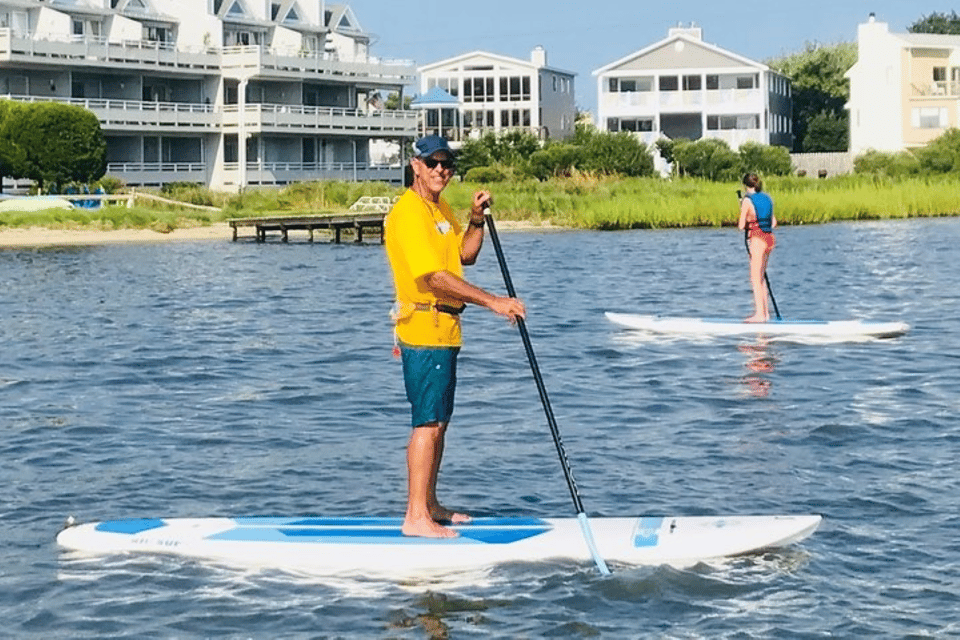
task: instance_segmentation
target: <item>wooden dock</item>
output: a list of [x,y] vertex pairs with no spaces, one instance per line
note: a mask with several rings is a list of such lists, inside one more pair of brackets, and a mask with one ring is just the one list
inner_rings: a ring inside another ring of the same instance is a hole
[[256,242],[265,242],[269,233],[279,231],[281,242],[289,242],[289,230],[306,230],[309,234],[309,241],[313,243],[315,230],[327,230],[332,232],[332,243],[341,244],[341,235],[344,230],[353,232],[355,244],[363,242],[364,233],[378,233],[380,243],[383,243],[384,220],[387,212],[352,212],[350,213],[301,216],[283,216],[240,218],[228,221],[233,231],[233,241],[237,240],[239,236],[238,231],[239,227],[254,227]]

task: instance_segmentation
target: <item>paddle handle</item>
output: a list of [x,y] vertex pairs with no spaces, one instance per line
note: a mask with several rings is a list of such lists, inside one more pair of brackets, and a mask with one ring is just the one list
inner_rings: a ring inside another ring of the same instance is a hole
[[[587,546],[600,572],[605,575],[609,574],[610,570],[596,548],[572,470],[563,445],[561,435],[555,419],[524,319],[519,317],[516,321],[547,420],[560,461],[570,494],[578,516]],[[487,207],[484,211],[484,216],[501,270],[508,296],[512,298],[517,297],[492,215]]]

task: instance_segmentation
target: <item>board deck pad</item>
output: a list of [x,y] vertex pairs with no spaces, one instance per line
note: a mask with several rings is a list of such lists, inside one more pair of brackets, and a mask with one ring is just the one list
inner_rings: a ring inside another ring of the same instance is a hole
[[861,320],[773,320],[763,323],[750,323],[735,319],[676,317],[606,312],[606,317],[615,324],[633,329],[655,333],[698,335],[764,335],[843,339],[866,338],[891,338],[901,336],[909,331],[909,324],[897,321],[886,322]]
[[[86,554],[167,554],[241,564],[294,569],[318,574],[343,573],[401,576],[464,568],[480,568],[506,562],[545,561],[561,558],[585,561],[592,559],[578,518],[476,518],[470,523],[452,527],[460,534],[454,538],[423,538],[402,535],[400,518],[328,517],[315,516],[289,517],[256,516],[228,518],[145,518],[87,523],[69,526],[56,536],[59,546]],[[821,522],[820,515],[788,516],[673,517],[651,516],[588,519],[598,553],[608,561],[630,565],[689,564],[704,560],[740,555],[797,543],[813,533]]]

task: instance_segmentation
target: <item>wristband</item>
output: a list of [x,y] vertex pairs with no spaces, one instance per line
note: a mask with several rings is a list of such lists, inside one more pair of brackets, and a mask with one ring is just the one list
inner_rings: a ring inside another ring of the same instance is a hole
[[481,218],[479,222],[474,220],[471,216],[471,218],[469,221],[469,225],[478,228],[484,228],[485,223],[485,219]]

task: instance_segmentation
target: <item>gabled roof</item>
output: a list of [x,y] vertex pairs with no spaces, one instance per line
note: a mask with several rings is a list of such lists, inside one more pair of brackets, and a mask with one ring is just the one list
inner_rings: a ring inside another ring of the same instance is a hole
[[325,19],[326,25],[330,30],[340,32],[355,34],[361,34],[363,31],[352,9],[348,5],[326,4]]
[[459,100],[439,86],[435,86],[424,94],[415,98],[411,102],[412,107],[421,106],[425,107],[430,106],[455,106],[460,104]]
[[684,60],[688,61],[690,68],[699,68],[715,66],[725,66],[752,67],[762,71],[769,71],[769,66],[705,42],[689,33],[677,32],[666,38],[597,69],[592,72],[594,76],[623,68],[628,69],[684,68]]
[[121,0],[116,7],[116,11],[120,14],[139,21],[148,21],[169,24],[178,24],[179,20],[172,16],[160,13],[154,6],[152,0]]
[[323,33],[327,31],[326,27],[323,24],[307,21],[299,0],[284,0],[276,5],[277,9],[276,14],[270,16],[275,23],[285,28],[296,32],[312,34]]
[[260,19],[254,16],[248,9],[246,5],[246,0],[223,0],[217,15],[224,23],[233,25],[238,24],[255,27],[270,28],[276,25],[272,22]]
[[64,13],[73,15],[96,16],[105,16],[113,14],[112,10],[89,5],[61,2],[52,2],[47,5],[52,9]]
[[486,60],[492,63],[499,63],[519,67],[526,68],[532,71],[542,68],[558,73],[568,75],[572,77],[576,75],[576,73],[548,66],[540,67],[531,61],[522,59],[505,56],[478,50],[473,51],[442,60],[425,65],[418,68],[419,73],[427,72],[446,67],[453,66],[472,59],[479,59]]

